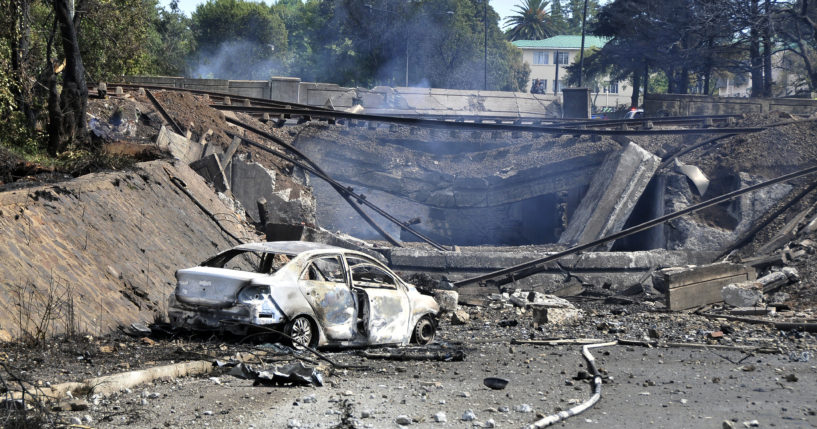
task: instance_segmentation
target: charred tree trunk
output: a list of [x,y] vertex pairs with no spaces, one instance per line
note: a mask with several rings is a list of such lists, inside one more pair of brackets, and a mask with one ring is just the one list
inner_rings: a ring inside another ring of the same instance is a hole
[[634,69],[632,73],[632,80],[633,88],[631,100],[631,107],[639,107],[639,96],[641,84],[640,79],[641,81],[641,74],[639,70]]
[[72,142],[84,145],[88,139],[86,124],[87,99],[88,95],[87,86],[84,75],[85,73],[80,53],[76,27],[69,8],[69,0],[53,0],[55,15],[59,28],[66,65],[63,71],[62,91],[58,98],[59,110],[53,105],[55,88],[49,84],[49,113],[54,124],[49,124],[49,133],[58,131],[58,136],[50,136],[49,143],[49,152],[54,155],[63,150]]
[[687,94],[689,91],[689,70],[687,67],[683,67],[679,75],[678,94]]
[[46,52],[47,66],[48,68],[46,81],[47,85],[47,108],[49,121],[47,129],[48,133],[48,151],[50,155],[55,155],[59,152],[61,144],[61,133],[63,116],[60,109],[60,98],[57,85],[57,75],[54,69],[54,64],[52,56],[53,40],[56,34],[57,22],[55,18],[47,43]]
[[759,24],[759,0],[750,0],[750,34],[749,49],[751,76],[752,83],[751,96],[758,97],[762,95],[763,87],[763,68],[762,59],[760,51],[760,33],[758,29]]
[[772,14],[771,7],[771,0],[765,0],[764,5],[765,18],[764,21],[763,44],[763,62],[764,70],[763,74],[764,78],[763,83],[763,97],[772,97],[772,44],[771,40],[772,34],[772,25],[771,18]]
[[643,86],[644,84],[643,93],[644,101],[646,104],[646,99],[648,94],[649,86],[649,64],[645,59],[643,74]]

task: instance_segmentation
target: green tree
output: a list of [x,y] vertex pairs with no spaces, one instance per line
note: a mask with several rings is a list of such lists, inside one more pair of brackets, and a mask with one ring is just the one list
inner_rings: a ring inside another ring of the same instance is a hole
[[[574,35],[581,34],[582,21],[584,10],[583,10],[585,0],[567,0],[566,9],[566,19],[565,34],[572,34]],[[586,21],[588,25],[595,21],[599,8],[599,4],[598,0],[587,0],[587,14]]]
[[287,61],[289,72],[305,80],[332,82],[348,86],[403,85],[408,84],[448,88],[482,88],[484,79],[486,27],[487,37],[488,88],[511,90],[523,87],[529,72],[522,61],[520,51],[505,40],[497,22],[499,18],[495,11],[478,0],[426,0],[410,2],[399,0],[310,0],[304,3],[290,1],[272,7],[284,20],[290,35],[291,51]]
[[161,8],[153,21],[154,33],[154,44],[158,45],[158,54],[155,59],[155,70],[157,74],[176,76],[185,75],[187,59],[194,47],[194,42],[191,27],[191,21],[178,7],[178,0],[172,0],[167,11]]
[[113,79],[116,76],[131,74],[146,74],[159,72],[156,62],[167,53],[160,50],[161,46],[157,39],[155,23],[158,15],[157,0],[85,0],[76,3],[77,15],[81,18],[79,32],[81,53],[89,80],[93,82]]
[[280,17],[267,4],[241,0],[208,0],[208,2],[200,5],[192,15],[192,27],[195,43],[191,68],[192,76],[207,76],[219,78],[246,79],[265,79],[270,77],[274,70],[281,70],[288,45],[286,29]]
[[549,3],[547,0],[525,0],[520,4],[516,5],[515,15],[506,18],[507,38],[512,41],[517,40],[541,40],[552,36],[556,34],[554,24],[546,9]]

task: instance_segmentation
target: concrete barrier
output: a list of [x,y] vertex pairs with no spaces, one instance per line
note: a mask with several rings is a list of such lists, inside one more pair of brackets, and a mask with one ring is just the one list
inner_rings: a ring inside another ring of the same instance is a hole
[[365,108],[365,113],[389,115],[395,114],[426,115],[445,117],[459,116],[472,117],[487,116],[514,119],[521,117],[561,117],[561,108],[553,102],[560,98],[552,94],[536,94],[496,91],[462,90],[434,88],[393,87],[379,86],[371,89],[346,87],[331,83],[303,82],[297,77],[273,77],[266,81],[210,79],[197,79],[178,77],[152,76],[125,76],[123,81],[134,84],[157,85],[188,89],[227,93],[239,97],[250,97],[317,106],[330,106],[336,109],[348,109],[359,103]]
[[745,98],[676,94],[648,94],[645,100],[645,105],[644,109],[647,116],[689,116],[726,114],[767,113],[773,111],[780,111],[795,114],[809,115],[817,111],[817,100],[788,98]]

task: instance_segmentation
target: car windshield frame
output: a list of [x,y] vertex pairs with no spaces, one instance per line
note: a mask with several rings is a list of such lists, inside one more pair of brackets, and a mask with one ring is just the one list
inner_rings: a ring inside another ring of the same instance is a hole
[[[287,263],[295,258],[297,254],[281,252],[271,252],[267,251],[250,249],[233,248],[218,254],[206,260],[199,265],[203,267],[207,267],[225,269],[232,269],[224,267],[230,262],[245,255],[251,255],[261,261],[251,271],[242,269],[240,271],[252,272],[264,274],[273,274],[286,264],[275,265],[274,261],[277,255],[285,256],[288,260]],[[250,264],[255,266],[255,263]]]

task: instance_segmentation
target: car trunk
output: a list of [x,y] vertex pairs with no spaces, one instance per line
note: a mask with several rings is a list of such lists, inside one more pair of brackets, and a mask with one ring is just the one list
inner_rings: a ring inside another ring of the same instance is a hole
[[213,307],[226,307],[234,305],[238,293],[240,289],[255,279],[266,276],[267,274],[220,268],[206,267],[195,267],[177,271],[177,286],[175,292],[178,301],[186,304]]

